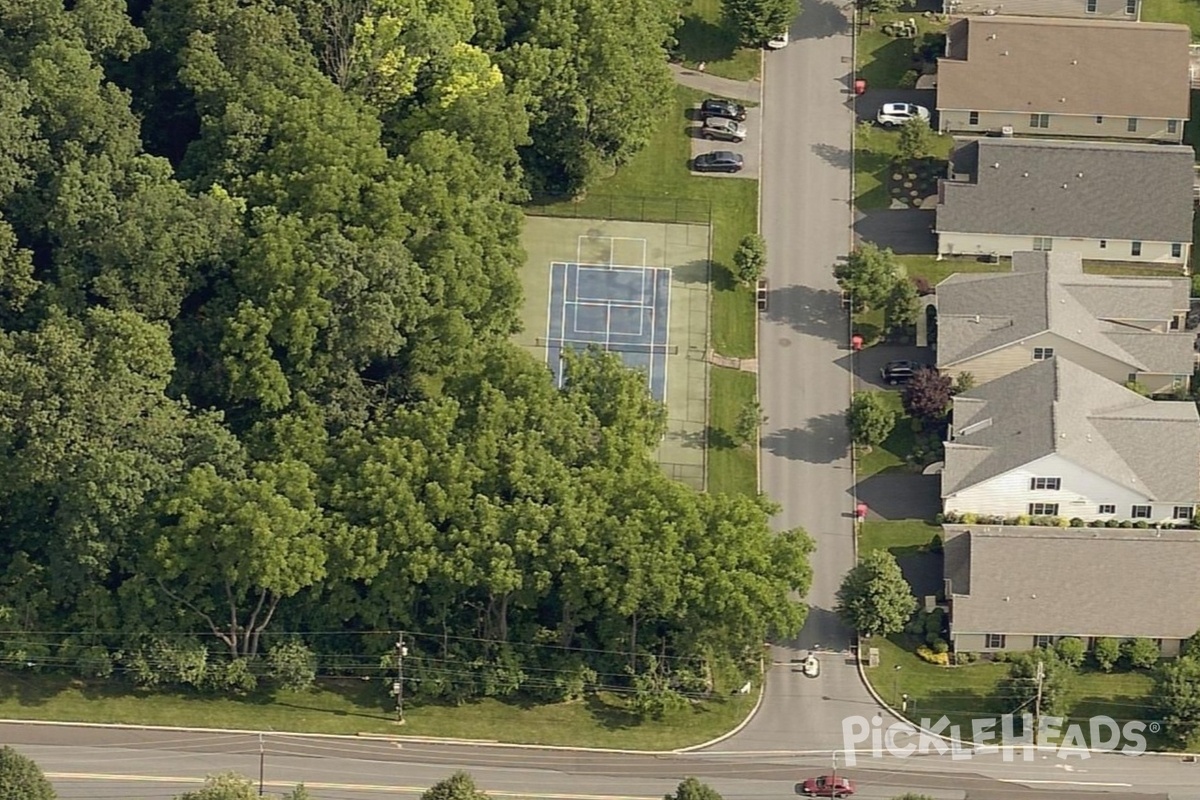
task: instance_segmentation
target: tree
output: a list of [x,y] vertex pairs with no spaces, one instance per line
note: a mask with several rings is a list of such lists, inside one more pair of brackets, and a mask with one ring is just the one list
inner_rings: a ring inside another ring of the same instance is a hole
[[796,0],[726,0],[724,8],[727,25],[737,31],[740,43],[745,46],[760,46],[786,30],[798,12]]
[[741,284],[749,286],[754,284],[763,274],[766,264],[766,246],[764,238],[760,234],[752,233],[744,236],[739,243],[733,258],[735,276]]
[[869,449],[884,442],[894,428],[897,416],[896,410],[887,404],[880,393],[872,391],[860,391],[854,393],[847,414],[847,420],[854,443]]
[[933,155],[935,144],[935,136],[928,121],[918,117],[912,117],[904,122],[900,128],[897,145],[897,159],[902,162],[911,162],[927,158]]
[[1200,630],[1184,640],[1181,649],[1181,655],[1195,657],[1200,659]]
[[722,796],[708,785],[693,777],[686,777],[677,787],[675,792],[664,796],[664,800],[722,800]]
[[934,368],[922,368],[915,372],[906,387],[902,395],[904,409],[912,417],[925,425],[935,424],[944,419],[950,408],[952,397],[952,379],[948,376],[939,374]]
[[972,373],[963,371],[959,373],[954,379],[952,390],[952,394],[955,396],[968,392],[975,387],[976,383],[975,378]]
[[1014,713],[1020,710],[1028,710],[1031,714],[1038,694],[1038,664],[1042,664],[1043,676],[1041,683],[1042,713],[1052,715],[1063,715],[1067,709],[1068,697],[1075,670],[1060,658],[1051,648],[1041,648],[1013,656],[1008,675],[1001,681],[998,692],[1001,704],[999,710],[1005,713]]
[[1125,642],[1122,647],[1124,657],[1128,660],[1131,667],[1135,669],[1151,669],[1157,664],[1161,657],[1161,651],[1157,643],[1149,638],[1140,637]]
[[895,282],[885,304],[885,318],[887,326],[893,333],[905,331],[916,325],[920,307],[920,302],[914,282],[900,275]]
[[1178,744],[1188,744],[1200,729],[1200,661],[1189,655],[1161,664],[1156,673],[1154,695],[1157,707],[1163,717],[1169,734]]
[[57,796],[52,786],[35,762],[8,746],[2,746],[0,750],[0,800],[54,800]]
[[835,266],[834,273],[840,287],[851,294],[854,311],[859,312],[884,306],[891,295],[894,287],[899,278],[899,268],[891,249],[881,249],[869,241],[853,249],[844,262],[840,262]]
[[762,426],[767,422],[767,418],[762,412],[760,404],[756,401],[749,401],[743,405],[738,414],[735,424],[734,433],[737,443],[741,445],[748,445],[756,443]]
[[[251,780],[235,773],[224,773],[207,777],[202,788],[196,791],[188,792],[178,796],[176,800],[262,800],[257,787]],[[283,796],[280,800],[313,800],[301,783]],[[279,797],[276,795],[267,795],[267,799]]]
[[433,785],[421,794],[421,800],[486,800],[487,795],[478,789],[471,776],[467,772],[459,771]]
[[917,608],[917,602],[893,555],[885,550],[872,550],[865,554],[847,575],[837,593],[837,611],[849,625],[861,634],[872,636],[887,635],[901,631]]
[[909,4],[909,0],[860,0],[860,8],[871,13],[893,13],[899,11]]
[[1061,660],[1071,668],[1078,669],[1083,663],[1086,653],[1085,643],[1081,639],[1074,637],[1064,637],[1055,643],[1055,651]]
[[1111,672],[1118,662],[1121,656],[1121,644],[1118,640],[1107,637],[1096,639],[1092,653],[1098,667],[1105,672]]

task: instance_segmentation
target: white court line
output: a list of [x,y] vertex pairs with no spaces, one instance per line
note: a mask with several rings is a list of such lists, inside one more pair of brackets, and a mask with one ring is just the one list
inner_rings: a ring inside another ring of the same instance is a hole
[[[649,362],[648,375],[649,386],[652,392],[653,387],[655,356],[653,349],[655,343],[654,339],[657,292],[657,282],[655,273],[655,279],[652,285],[650,310],[651,324],[651,330],[650,335],[651,341],[651,345],[648,362]],[[644,320],[644,312],[640,317],[640,322]],[[643,298],[645,297],[644,288],[644,277],[643,280]],[[665,403],[666,398],[664,389],[664,396],[662,400]],[[644,274],[650,271],[644,269]],[[666,371],[664,367],[664,381]]]
[[[563,290],[563,296],[560,321],[560,335],[565,337],[566,329],[567,313],[566,309],[569,290],[569,281],[571,265],[564,265]],[[563,346],[560,342],[559,351],[559,361],[557,373],[557,388],[562,389],[564,382],[564,372],[562,360],[563,350]]]
[[[604,333],[607,338],[611,330],[610,320],[611,316],[611,305],[598,303],[573,303],[575,313],[572,333],[576,334],[580,333],[597,334]],[[578,311],[581,306],[591,308],[606,308],[606,327],[603,329],[596,329],[584,328],[579,324]],[[566,336],[565,328],[562,335]]]
[[[552,300],[554,283],[555,266],[560,262],[551,262],[550,267],[550,279],[548,282],[547,307],[547,334],[549,342],[550,327],[550,323],[553,313],[552,308],[553,304]],[[551,347],[547,345],[544,358],[547,365],[550,366],[550,353]],[[565,263],[564,266],[564,284],[563,289],[565,297]]]
[[[584,271],[609,273],[616,272],[638,272],[642,274],[643,280],[647,268],[641,267],[608,267],[586,266],[577,266],[577,274]],[[600,302],[606,302],[616,304],[611,298],[603,297],[594,297],[587,295],[580,295],[577,290],[576,301],[582,300]],[[636,305],[645,306],[645,302],[641,302]]]
[[[667,383],[669,376],[669,370],[668,365],[669,356],[666,352],[666,347],[670,341],[670,319],[671,297],[671,287],[670,280],[668,277],[666,296],[666,340],[664,344],[663,399],[664,405],[667,401]],[[655,298],[657,302],[657,278],[659,272],[666,272],[670,277],[670,270],[666,268],[660,269],[656,268],[655,279]],[[654,338],[654,333],[652,329],[652,342]]]

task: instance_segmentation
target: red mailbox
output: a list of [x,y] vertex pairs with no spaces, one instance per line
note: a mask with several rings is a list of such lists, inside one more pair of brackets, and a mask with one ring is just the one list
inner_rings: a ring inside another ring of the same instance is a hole
[[854,334],[851,339],[852,349],[856,352],[863,350],[864,341],[862,336],[858,334]]
[[864,521],[868,512],[868,506],[862,502],[857,503],[855,511],[856,515],[856,519],[860,522]]
[[867,90],[867,80],[862,78],[854,80],[854,93],[859,96],[863,95]]

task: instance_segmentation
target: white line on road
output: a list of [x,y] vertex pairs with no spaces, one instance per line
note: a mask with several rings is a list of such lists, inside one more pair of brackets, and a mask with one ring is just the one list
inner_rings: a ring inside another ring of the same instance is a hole
[[1053,780],[1031,780],[1009,779],[997,779],[1001,782],[1014,784],[1031,785],[1059,785],[1100,787],[1117,788],[1132,788],[1132,784],[1126,783],[1093,782],[1077,781]]

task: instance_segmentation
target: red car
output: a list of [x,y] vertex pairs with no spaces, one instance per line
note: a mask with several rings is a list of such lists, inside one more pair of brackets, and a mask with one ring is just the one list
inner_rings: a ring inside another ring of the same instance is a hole
[[855,793],[855,785],[850,779],[832,776],[819,776],[805,781],[800,785],[801,792],[805,795],[815,797],[822,797],[841,798],[850,796]]

